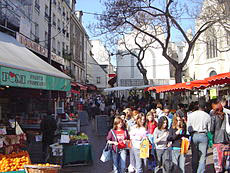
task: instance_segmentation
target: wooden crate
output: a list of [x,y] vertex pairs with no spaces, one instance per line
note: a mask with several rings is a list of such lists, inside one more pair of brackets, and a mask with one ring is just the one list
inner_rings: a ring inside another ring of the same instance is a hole
[[59,173],[59,171],[61,167],[59,166],[46,166],[30,165],[24,165],[24,170],[25,168],[26,173]]

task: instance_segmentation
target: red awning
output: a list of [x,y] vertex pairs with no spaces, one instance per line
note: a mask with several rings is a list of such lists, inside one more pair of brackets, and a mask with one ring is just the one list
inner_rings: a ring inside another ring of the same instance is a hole
[[212,85],[213,85],[229,84],[230,82],[230,72],[226,72],[228,73],[223,73],[216,75],[206,78],[204,79],[207,81]]
[[77,82],[71,82],[71,85],[77,87],[77,86],[80,87],[80,90],[87,90],[87,86],[84,86],[84,85]]
[[71,93],[78,94],[80,94],[80,91],[76,91],[78,90],[71,89]]
[[203,89],[210,86],[210,85],[207,81],[203,80],[194,80],[196,81],[192,81],[183,83],[179,83],[171,85],[166,85],[150,87],[149,86],[148,91],[152,90],[156,90],[157,93],[166,92],[176,92],[188,90],[199,89]]

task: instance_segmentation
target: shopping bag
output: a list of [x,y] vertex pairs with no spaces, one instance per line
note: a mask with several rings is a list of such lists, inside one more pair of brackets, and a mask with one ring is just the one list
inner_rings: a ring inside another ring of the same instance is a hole
[[213,134],[210,132],[207,133],[208,139],[208,146],[211,147],[213,146]]
[[181,149],[181,154],[187,154],[188,152],[189,147],[190,143],[188,138],[182,138]]
[[102,162],[106,162],[112,159],[112,150],[111,146],[107,143],[106,144],[105,148],[104,148],[101,156],[100,159]]
[[148,139],[144,139],[141,143],[140,148],[140,158],[143,158],[144,159],[149,157],[149,144],[150,144]]

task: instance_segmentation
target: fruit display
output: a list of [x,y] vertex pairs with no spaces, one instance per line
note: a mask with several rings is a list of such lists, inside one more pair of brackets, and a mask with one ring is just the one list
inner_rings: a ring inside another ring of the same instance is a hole
[[24,169],[24,165],[29,164],[30,164],[30,160],[29,155],[27,151],[21,151],[17,153],[14,152],[10,154],[5,155],[1,154],[0,155],[0,172],[17,171],[21,170],[19,169]]
[[84,143],[88,143],[88,136],[84,133],[79,133],[76,135],[70,135],[70,142],[79,143],[77,144]]

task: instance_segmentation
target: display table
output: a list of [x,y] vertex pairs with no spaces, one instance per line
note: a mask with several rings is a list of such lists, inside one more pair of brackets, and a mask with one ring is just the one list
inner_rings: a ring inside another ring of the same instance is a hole
[[64,144],[63,147],[63,165],[71,164],[74,163],[78,163],[83,162],[89,164],[91,161],[92,163],[92,155],[91,144],[86,144],[74,145]]

